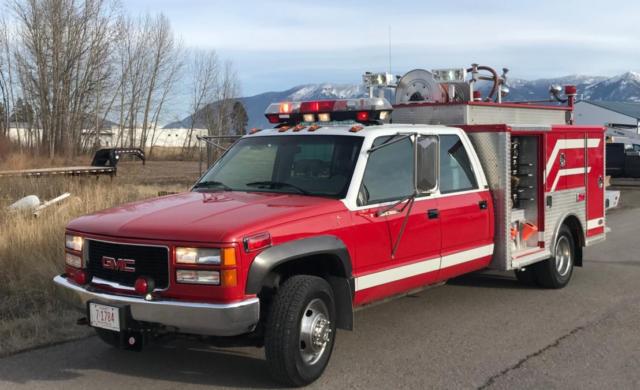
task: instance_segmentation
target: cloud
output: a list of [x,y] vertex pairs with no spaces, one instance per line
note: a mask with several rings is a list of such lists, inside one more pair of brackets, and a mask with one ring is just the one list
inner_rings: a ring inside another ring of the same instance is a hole
[[610,0],[605,2],[592,0],[576,1],[507,1],[487,0],[480,2],[468,0],[448,1],[336,1],[308,2],[289,0],[263,1],[199,1],[140,0],[123,3],[134,12],[161,11],[167,14],[186,45],[213,48],[236,63],[245,94],[287,88],[295,84],[320,81],[358,82],[362,70],[385,70],[388,66],[388,29],[391,28],[392,71],[400,73],[416,67],[431,68],[447,66],[463,66],[475,62],[512,69],[513,77],[533,78],[575,73],[591,73],[607,75],[636,68],[640,58],[637,49],[640,36],[640,24],[636,20],[640,10],[640,2]]

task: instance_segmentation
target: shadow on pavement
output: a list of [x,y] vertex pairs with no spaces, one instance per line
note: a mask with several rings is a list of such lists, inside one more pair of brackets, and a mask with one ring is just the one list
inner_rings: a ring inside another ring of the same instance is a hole
[[465,275],[452,279],[447,282],[448,285],[462,286],[483,288],[504,289],[516,289],[520,290],[535,289],[537,287],[527,286],[519,282],[512,273],[510,274],[506,274],[486,273],[480,272]]
[[[27,384],[37,381],[76,381],[80,384],[87,382],[87,388],[109,388],[128,387],[132,380],[144,379],[173,382],[180,384],[210,385],[237,388],[274,388],[279,385],[270,377],[266,363],[261,357],[262,351],[256,348],[219,349],[186,340],[178,340],[160,344],[151,344],[141,352],[122,351],[108,346],[95,337],[83,341],[66,344],[55,347],[56,358],[52,359],[52,354],[22,354],[6,359],[0,367],[0,381]],[[114,378],[122,377],[122,381],[112,382]],[[79,360],[78,355],[85,357]]]

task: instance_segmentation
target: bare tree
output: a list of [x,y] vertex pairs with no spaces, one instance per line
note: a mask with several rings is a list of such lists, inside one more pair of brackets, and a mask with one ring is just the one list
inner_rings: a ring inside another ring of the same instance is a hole
[[216,98],[215,93],[218,86],[219,72],[219,63],[217,53],[213,50],[204,51],[202,50],[196,50],[190,53],[189,70],[192,79],[191,84],[190,98],[189,129],[183,147],[183,154],[188,153],[191,147],[195,127],[200,124],[201,109],[206,105],[214,102]]
[[10,49],[9,29],[5,18],[1,16],[0,21],[0,90],[2,110],[2,115],[0,118],[1,125],[0,126],[1,131],[0,134],[7,136],[9,131],[11,110],[14,104],[13,95],[12,68]]
[[215,103],[209,105],[205,112],[205,122],[209,135],[218,136],[229,135],[229,131],[232,121],[233,106],[239,94],[239,85],[237,80],[237,76],[231,62],[225,62],[223,70],[220,75],[216,84],[214,94]]
[[[148,14],[142,18],[134,19],[125,16],[118,21],[119,39],[114,61],[119,77],[110,106],[114,106],[118,114],[119,132],[117,143],[144,148],[149,142],[149,135],[152,143],[165,103],[173,91],[182,62],[181,46],[175,39],[167,18],[161,14],[155,17]],[[128,134],[124,139],[125,129]]]
[[149,37],[149,56],[148,69],[146,73],[148,79],[145,85],[146,89],[145,94],[146,95],[144,104],[143,113],[142,127],[140,139],[140,147],[146,147],[147,135],[154,97],[160,89],[161,84],[167,80],[162,79],[170,76],[167,71],[171,68],[171,63],[176,59],[172,57],[174,53],[175,44],[169,21],[165,15],[160,14],[148,24],[149,30],[146,32]]
[[[5,0],[12,13],[10,31],[0,19],[0,104],[3,108],[0,120],[0,135],[5,134],[11,116],[16,110],[14,91],[18,91],[22,107],[28,107],[30,115],[17,115],[29,119],[18,134],[26,134],[30,145],[38,148],[52,157],[56,154],[75,153],[98,146],[102,130],[112,118],[118,125],[116,144],[145,147],[155,144],[158,127],[180,77],[184,55],[182,45],[176,39],[167,16],[160,14],[132,18],[121,13],[118,0]],[[237,88],[236,78],[230,63],[221,67],[214,51],[198,53],[192,65],[197,71],[193,81],[191,111],[196,114],[213,101],[220,110],[212,110],[205,122],[210,134],[223,134],[230,125]],[[194,127],[192,125],[184,148],[190,149]]]
[[24,84],[25,95],[33,95],[42,132],[41,142],[51,157],[57,152],[77,153],[81,144],[82,132],[87,123],[87,113],[94,104],[97,91],[104,88],[109,71],[113,26],[116,19],[116,10],[108,0],[13,0],[12,8],[18,24],[17,30],[18,46],[15,51],[15,59]]
[[159,92],[157,102],[151,120],[152,125],[151,128],[152,132],[149,150],[149,156],[151,156],[153,152],[153,147],[156,141],[156,135],[160,119],[165,105],[174,91],[175,85],[180,79],[180,72],[185,63],[182,59],[184,56],[184,50],[181,44],[175,44],[171,52],[169,59],[166,63],[166,67],[163,73],[162,81],[159,85],[158,92]]

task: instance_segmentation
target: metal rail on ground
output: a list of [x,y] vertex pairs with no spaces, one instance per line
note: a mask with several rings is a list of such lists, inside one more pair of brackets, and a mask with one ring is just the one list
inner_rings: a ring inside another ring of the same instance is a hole
[[13,177],[30,177],[34,178],[50,176],[93,176],[108,175],[111,177],[115,176],[117,172],[117,165],[122,155],[131,155],[141,160],[144,164],[146,160],[145,153],[141,149],[135,148],[110,148],[97,150],[90,166],[55,167],[17,170],[0,171],[0,178]]

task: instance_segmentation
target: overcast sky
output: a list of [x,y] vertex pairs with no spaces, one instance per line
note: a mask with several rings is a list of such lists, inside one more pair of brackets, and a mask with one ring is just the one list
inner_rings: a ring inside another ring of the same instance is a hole
[[464,0],[418,1],[346,1],[267,0],[263,1],[224,0],[123,0],[124,6],[133,13],[162,12],[169,17],[175,30],[187,46],[216,49],[222,57],[234,61],[241,82],[243,95],[285,89],[300,84],[320,82],[358,83],[364,71],[383,71],[389,69],[389,34],[391,38],[391,71],[398,74],[417,68],[461,67],[476,62],[500,68],[505,66],[511,69],[511,77],[531,79],[572,74],[612,75],[630,70],[640,70],[640,1],[555,0],[551,1],[468,1]]

